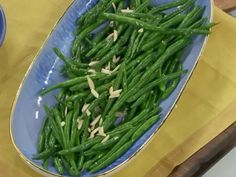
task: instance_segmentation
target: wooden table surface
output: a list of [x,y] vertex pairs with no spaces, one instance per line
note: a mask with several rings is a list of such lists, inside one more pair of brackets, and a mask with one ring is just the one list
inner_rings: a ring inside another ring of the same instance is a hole
[[236,9],[236,0],[213,0],[215,1],[215,5],[222,9],[222,10],[226,11],[230,11],[231,10]]

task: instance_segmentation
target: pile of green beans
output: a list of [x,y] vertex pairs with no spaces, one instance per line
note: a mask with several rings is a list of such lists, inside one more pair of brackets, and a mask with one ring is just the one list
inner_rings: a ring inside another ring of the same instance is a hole
[[[154,7],[149,4],[149,0],[131,0],[128,5],[122,0],[100,0],[96,6],[77,20],[78,29],[76,30],[75,39],[71,49],[72,56],[68,57],[55,48],[54,52],[65,64],[62,71],[69,79],[41,91],[41,96],[56,89],[60,90],[56,96],[57,104],[52,107],[45,106],[46,118],[38,139],[38,154],[34,155],[34,159],[43,161],[43,167],[47,169],[49,163],[52,163],[60,174],[68,173],[73,176],[80,176],[82,171],[89,171],[94,173],[106,167],[116,160],[123,154],[149,129],[160,119],[160,102],[168,97],[177,86],[182,76],[186,71],[182,69],[182,56],[186,47],[190,44],[194,35],[208,35],[213,24],[209,24],[202,16],[206,8],[195,5],[194,0],[177,0],[160,6]],[[102,25],[102,29],[94,35],[93,31]],[[168,9],[172,9],[169,14],[165,13]]]

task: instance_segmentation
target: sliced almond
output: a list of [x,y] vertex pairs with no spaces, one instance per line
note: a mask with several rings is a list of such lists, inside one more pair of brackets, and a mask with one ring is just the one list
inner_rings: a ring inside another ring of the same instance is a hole
[[110,70],[111,68],[110,62],[108,62],[108,64],[105,68],[106,70]]
[[119,70],[120,66],[119,64],[112,72],[115,72]]
[[114,21],[110,21],[109,25],[110,27],[114,27]]
[[139,33],[143,33],[144,31],[143,27],[142,29],[141,27],[138,31]]
[[95,98],[99,98],[99,94],[96,90],[92,89],[91,88],[91,92]]
[[107,135],[102,141],[102,143],[104,143],[109,140],[110,136],[111,135]]
[[77,118],[78,125],[78,129],[79,131],[82,127],[84,120],[78,120]]
[[90,130],[91,129],[92,132],[95,128],[95,126],[91,126]]
[[114,2],[112,2],[112,5],[115,12],[117,8]]
[[102,117],[99,122],[99,126],[101,126],[103,122],[103,121]]
[[108,40],[112,38],[114,35],[114,33],[112,33],[108,35],[106,39]]
[[90,133],[90,137],[88,138],[94,138],[96,133],[99,131],[100,127],[99,127],[95,129]]
[[89,128],[88,127],[88,132],[91,133],[91,129]]
[[114,30],[113,35],[114,33],[114,37],[113,41],[115,42],[118,38],[118,31],[116,30]]
[[109,91],[110,96],[113,92],[113,86],[111,86],[109,90]]
[[93,66],[99,63],[99,61],[93,61],[89,63],[89,66]]
[[91,104],[84,104],[81,111],[84,113],[88,108],[90,105]]
[[113,90],[113,94],[120,94],[122,91],[122,89],[114,91]]
[[111,99],[113,98],[117,98],[121,95],[119,94],[112,94],[108,97]]
[[95,85],[91,78],[88,76],[87,75],[87,79],[89,87],[91,90],[94,89],[95,89]]
[[97,72],[93,69],[89,69],[88,72],[89,73],[95,74]]
[[87,108],[86,113],[88,117],[89,115],[90,117],[91,113]]
[[60,127],[64,127],[66,123],[63,121],[62,121],[60,125],[62,126]]
[[105,137],[106,135],[104,132],[104,128],[103,127],[99,127],[99,133],[98,134]]
[[65,117],[66,116],[68,112],[68,109],[66,105],[64,113]]
[[121,12],[124,13],[130,13],[135,12],[133,10],[126,8],[128,9],[121,9]]
[[102,73],[110,75],[112,74],[112,71],[108,70],[103,68],[101,71]]
[[90,122],[90,126],[95,126],[99,121],[101,117],[101,115],[97,116],[92,122],[91,124]]
[[116,55],[114,55],[112,61],[114,63],[115,63],[119,62],[120,58],[121,57],[116,57]]

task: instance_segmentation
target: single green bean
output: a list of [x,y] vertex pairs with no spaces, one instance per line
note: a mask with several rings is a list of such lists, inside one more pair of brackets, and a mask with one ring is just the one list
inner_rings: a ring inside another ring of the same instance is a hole
[[64,168],[62,164],[62,160],[58,157],[54,157],[54,164],[58,173],[62,175],[63,173],[64,175]]
[[139,138],[152,126],[160,119],[160,116],[158,115],[156,115],[154,116],[149,119],[135,131],[133,135],[132,134],[131,142],[134,142]]
[[168,3],[166,3],[162,5],[152,8],[149,13],[151,14],[155,14],[160,12],[166,10],[177,7],[184,4],[187,0],[180,0],[176,1],[172,1]]
[[49,158],[43,160],[43,164],[42,165],[45,170],[48,170],[49,162]]
[[83,166],[85,160],[85,156],[81,154],[78,161],[78,170],[80,170],[84,167]]

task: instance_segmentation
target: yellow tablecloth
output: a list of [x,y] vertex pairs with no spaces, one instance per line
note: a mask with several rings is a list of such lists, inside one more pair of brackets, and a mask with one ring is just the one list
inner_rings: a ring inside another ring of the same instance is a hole
[[[162,177],[168,175],[174,167],[182,162],[217,135],[236,120],[234,108],[236,105],[235,101],[236,93],[236,21],[215,7],[214,14],[215,12],[214,21],[222,23],[214,28],[204,53],[192,77],[179,101],[177,106],[169,118],[149,145],[124,168],[114,176],[119,177],[130,176],[128,177],[158,176]],[[8,29],[6,39],[4,44],[0,51],[0,117],[1,121],[0,126],[0,176],[9,177],[37,177],[41,176],[34,172],[24,164],[18,156],[11,143],[9,132],[9,117],[12,103],[19,85],[28,67],[48,34],[71,1],[59,0],[0,0],[6,12]]]

